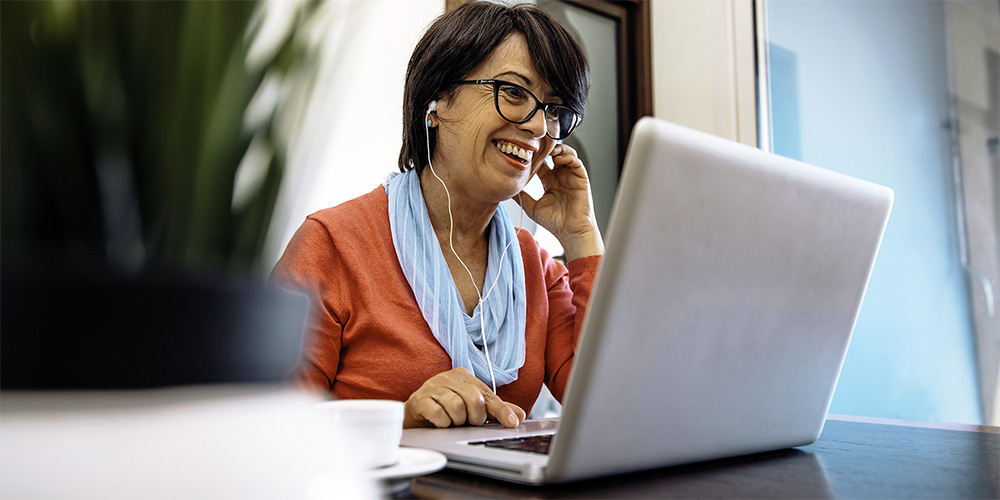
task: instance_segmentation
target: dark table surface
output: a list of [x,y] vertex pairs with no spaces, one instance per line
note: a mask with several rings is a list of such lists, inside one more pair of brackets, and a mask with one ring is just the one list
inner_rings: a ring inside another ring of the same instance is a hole
[[566,484],[540,487],[522,486],[447,470],[410,480],[408,487],[395,496],[407,498],[707,498],[1000,498],[1000,428],[983,426],[954,426],[949,429],[857,421],[830,418],[827,422],[820,439],[812,445],[762,454]]

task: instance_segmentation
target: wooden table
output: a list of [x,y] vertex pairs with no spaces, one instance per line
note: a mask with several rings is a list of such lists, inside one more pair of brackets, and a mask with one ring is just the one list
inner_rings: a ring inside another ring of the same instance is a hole
[[411,480],[408,488],[395,496],[403,498],[692,498],[1000,498],[1000,427],[945,425],[929,426],[877,419],[831,416],[819,440],[812,445],[769,453],[560,485],[541,487],[521,486],[447,470]]

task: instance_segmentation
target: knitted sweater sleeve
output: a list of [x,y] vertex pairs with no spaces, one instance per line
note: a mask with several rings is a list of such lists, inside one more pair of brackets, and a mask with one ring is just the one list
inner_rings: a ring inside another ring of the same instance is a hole
[[546,344],[546,369],[545,382],[555,398],[561,403],[569,377],[584,317],[600,261],[600,255],[571,260],[566,266],[550,258],[543,250],[549,307],[548,340]]
[[330,298],[342,293],[338,288],[343,281],[337,274],[341,268],[338,264],[333,240],[325,225],[310,216],[300,227],[293,236],[272,272],[271,282],[280,288],[308,296],[309,307],[300,363],[290,376],[293,382],[304,388],[326,392],[330,391],[336,377],[344,325],[334,311]]

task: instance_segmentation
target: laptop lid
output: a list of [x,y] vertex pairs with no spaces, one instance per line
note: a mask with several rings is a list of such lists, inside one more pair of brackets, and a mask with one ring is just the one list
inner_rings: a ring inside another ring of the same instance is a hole
[[[607,247],[592,294],[564,402],[563,415],[544,470],[544,482],[560,482],[811,444],[821,432],[892,203],[892,190],[656,119],[644,117],[634,128],[607,236]],[[429,446],[430,436],[450,444],[441,448],[458,467],[469,469],[470,458],[447,429],[404,433],[404,445]],[[515,462],[522,453],[504,450],[480,450],[492,464],[509,459]],[[525,429],[495,429],[502,434],[525,433]]]

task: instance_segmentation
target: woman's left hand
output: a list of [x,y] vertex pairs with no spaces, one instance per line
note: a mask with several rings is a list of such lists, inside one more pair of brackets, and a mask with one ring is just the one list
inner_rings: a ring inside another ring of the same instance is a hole
[[554,164],[552,168],[543,163],[537,174],[545,190],[544,194],[537,200],[523,191],[513,198],[531,219],[552,233],[560,241],[566,253],[566,261],[581,257],[603,254],[604,245],[596,222],[588,176],[583,164],[574,149],[564,144],[557,144],[550,154]]

